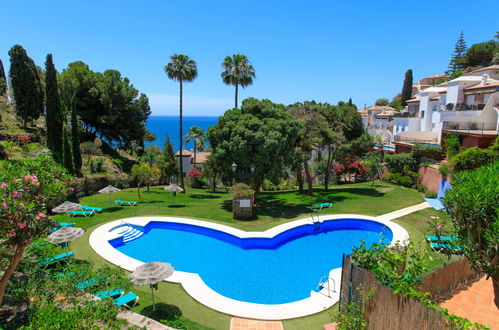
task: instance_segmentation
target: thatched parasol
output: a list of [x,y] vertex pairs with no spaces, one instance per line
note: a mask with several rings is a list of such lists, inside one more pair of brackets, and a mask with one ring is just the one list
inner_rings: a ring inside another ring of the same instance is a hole
[[161,281],[169,277],[173,274],[174,270],[171,264],[163,262],[150,262],[142,265],[136,268],[129,276],[133,279],[132,282],[136,285],[144,285],[149,284],[151,288],[153,308],[155,311],[154,294],[153,288],[157,288],[156,284]]
[[174,196],[176,196],[177,191],[179,193],[185,191],[181,187],[175,184],[171,184],[163,188],[164,189],[168,191],[172,191]]
[[[65,201],[65,202],[58,206],[52,209],[52,212],[57,213],[66,213],[70,211],[79,210],[83,207],[82,206],[81,204],[74,203],[69,201]],[[68,215],[68,220],[69,218],[69,213]]]
[[121,191],[121,189],[111,186],[113,185],[108,185],[108,186],[98,191],[99,193],[104,194],[109,194],[109,203],[111,206],[111,193],[117,192]]
[[[59,244],[66,243],[74,240],[78,238],[83,235],[84,231],[82,228],[76,227],[63,227],[55,231],[48,236],[48,240],[54,243]],[[65,244],[66,248],[66,253],[68,253],[68,249],[67,244]]]

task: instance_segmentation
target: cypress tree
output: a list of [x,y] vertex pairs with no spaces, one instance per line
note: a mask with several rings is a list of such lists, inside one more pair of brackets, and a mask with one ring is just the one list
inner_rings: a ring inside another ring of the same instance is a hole
[[464,35],[462,30],[460,34],[460,35],[455,45],[455,49],[453,53],[448,67],[448,71],[445,72],[448,74],[453,74],[457,71],[462,70],[466,67],[465,66],[463,62],[465,53],[466,53],[467,48],[466,43],[464,39]]
[[52,54],[48,54],[46,58],[46,80],[45,84],[46,104],[46,119],[47,141],[47,147],[54,153],[54,157],[58,162],[62,162],[63,144],[63,133],[62,135],[64,120],[64,116],[59,94],[57,79],[57,73],[52,58]]
[[74,174],[74,168],[71,147],[66,129],[63,129],[63,151],[64,149],[63,166],[70,172],[68,173]]
[[407,103],[405,102],[410,99],[411,99],[412,95],[412,90],[413,80],[412,69],[408,69],[406,72],[401,94],[401,105],[405,107]]
[[351,106],[353,105],[352,100],[353,99],[349,98],[348,105]]
[[72,152],[73,158],[74,172],[76,175],[81,176],[82,159],[80,147],[78,122],[75,108],[73,105],[71,113],[72,143]]
[[33,60],[29,58],[24,48],[19,45],[15,45],[9,50],[10,62],[10,78],[16,109],[16,114],[22,118],[24,126],[27,126],[28,121],[38,119],[43,110],[43,92],[41,86],[40,78]]
[[3,64],[2,60],[0,60],[0,96],[2,96],[6,94],[7,90],[7,82]]

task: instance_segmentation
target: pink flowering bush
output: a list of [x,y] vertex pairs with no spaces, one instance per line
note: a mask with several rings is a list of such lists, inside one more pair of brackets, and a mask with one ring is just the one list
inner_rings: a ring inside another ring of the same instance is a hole
[[19,262],[26,247],[33,241],[48,234],[50,229],[56,224],[48,217],[47,212],[63,200],[70,192],[68,187],[69,177],[65,170],[48,157],[41,157],[35,160],[14,162],[0,161],[0,244],[10,249],[14,256],[0,283],[0,303],[3,296],[8,279]]

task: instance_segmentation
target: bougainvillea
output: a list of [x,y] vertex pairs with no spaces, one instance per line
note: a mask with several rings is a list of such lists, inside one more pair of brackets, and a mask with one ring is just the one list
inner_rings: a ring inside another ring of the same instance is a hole
[[192,178],[196,177],[200,177],[204,174],[199,170],[197,169],[194,169],[190,170],[187,174],[188,176]]
[[0,244],[7,247],[14,255],[10,265],[1,280],[0,287],[0,302],[2,299],[8,279],[17,265],[27,245],[36,239],[45,236],[54,225],[47,213],[50,209],[63,200],[72,192],[68,186],[69,178],[64,170],[49,157],[41,157],[35,160],[14,162],[0,162],[0,198],[1,202],[0,213]]

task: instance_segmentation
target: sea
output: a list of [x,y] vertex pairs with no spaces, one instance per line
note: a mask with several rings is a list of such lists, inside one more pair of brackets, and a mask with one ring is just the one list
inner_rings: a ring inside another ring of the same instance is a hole
[[[167,135],[169,136],[174,148],[175,152],[179,150],[179,116],[150,116],[146,123],[146,128],[156,136],[156,140],[152,142],[147,142],[145,146],[152,145],[156,145],[163,148]],[[218,116],[183,116],[183,123],[184,149],[193,150],[194,146],[192,141],[185,146],[185,137],[189,129],[193,126],[197,126],[202,129],[207,133],[208,127],[213,126],[217,123]]]

